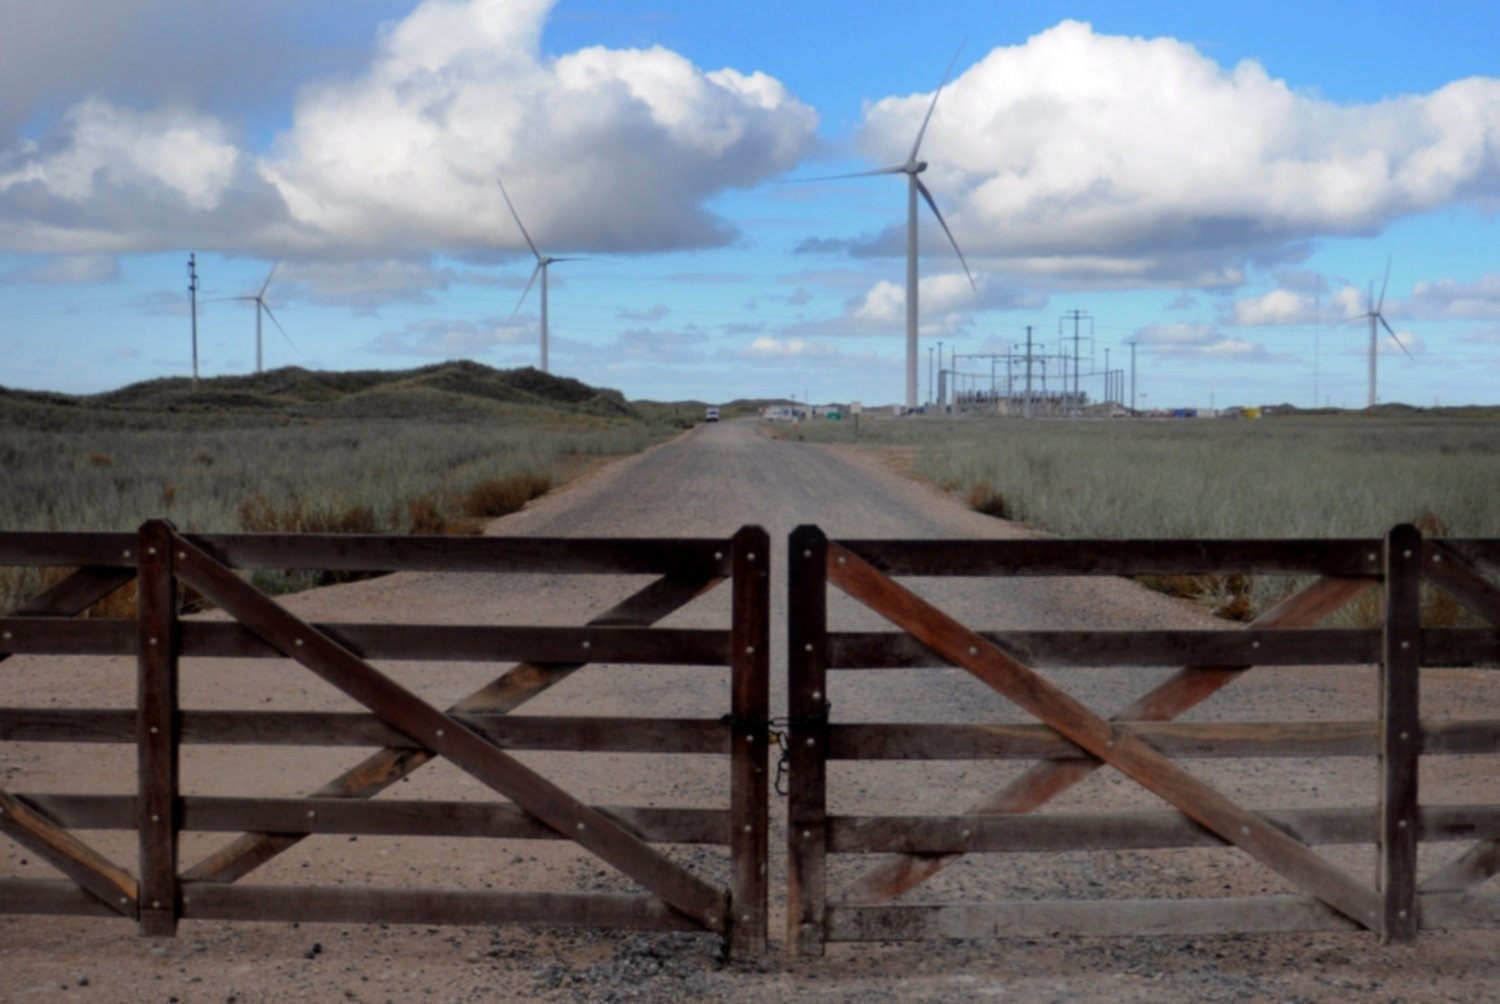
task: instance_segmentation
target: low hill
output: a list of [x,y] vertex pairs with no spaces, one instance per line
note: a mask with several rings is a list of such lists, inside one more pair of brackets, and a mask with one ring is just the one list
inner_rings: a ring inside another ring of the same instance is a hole
[[645,417],[617,391],[593,387],[573,379],[546,374],[532,368],[499,370],[468,361],[455,361],[403,371],[312,371],[293,366],[252,375],[216,377],[193,382],[185,378],[166,378],[134,384],[102,394],[78,396],[0,388],[0,422],[11,428],[56,429],[104,424],[129,428],[168,425],[224,426],[315,422],[326,419],[465,421],[488,418],[573,415],[612,419],[641,420]]

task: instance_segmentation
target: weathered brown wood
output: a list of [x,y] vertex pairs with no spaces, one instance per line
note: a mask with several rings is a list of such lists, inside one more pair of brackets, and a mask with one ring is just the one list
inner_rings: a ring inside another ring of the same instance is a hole
[[654,896],[595,893],[562,893],[384,889],[359,889],[340,887],[229,886],[213,883],[187,883],[183,887],[184,915],[186,919],[298,922],[382,923],[464,925],[532,924],[665,931],[699,930],[699,926]]
[[6,617],[45,616],[75,616],[134,579],[134,566],[128,569],[84,567],[79,569],[8,613]]
[[1423,573],[1428,580],[1461,602],[1467,608],[1493,625],[1500,626],[1500,588],[1475,569],[1458,550],[1442,539],[1424,541],[1423,558]]
[[[586,663],[573,663],[546,665],[524,663],[512,668],[450,707],[448,713],[479,713],[506,714],[573,674]],[[687,579],[659,578],[589,621],[590,626],[643,626],[657,622],[719,584],[723,578]],[[434,758],[427,749],[389,747],[378,751],[310,793],[315,797],[370,798],[396,783]],[[248,832],[200,861],[184,873],[184,878],[197,881],[234,882],[301,841],[301,835]]]
[[176,573],[215,603],[330,684],[469,774],[587,849],[710,930],[726,932],[725,895],[500,750],[451,717],[437,710],[248,586],[185,539],[176,536],[174,543]]
[[134,877],[33,808],[0,789],[0,830],[56,868],[115,913],[131,917],[137,916],[138,884]]
[[1424,893],[1419,896],[1419,907],[1423,929],[1450,930],[1500,928],[1500,894],[1448,893]]
[[70,881],[51,879],[0,879],[0,914],[55,915],[71,915],[121,918],[121,914]]
[[726,575],[729,571],[727,540],[702,538],[552,538],[334,534],[190,534],[187,538],[219,563],[238,568],[312,569],[338,571],[448,571],[452,572],[650,574],[699,579]]
[[905,630],[1093,754],[1267,866],[1360,924],[1377,928],[1381,917],[1381,897],[1376,891],[1204,783],[1143,742],[1124,733],[1043,678],[988,643],[972,631],[835,543],[829,546],[829,579],[840,589]]
[[12,531],[0,533],[0,566],[24,566],[47,567],[82,566],[128,569],[133,575],[136,565],[134,554],[136,535],[131,533],[57,532]]
[[[1111,717],[1111,721],[1166,721],[1182,714],[1237,679],[1248,667],[1194,665],[1183,668]],[[999,791],[975,803],[967,811],[975,815],[1030,812],[1090,776],[1100,765],[1094,760],[1048,760],[1035,765]],[[1304,627],[1318,623],[1376,585],[1380,579],[1362,578],[1323,578],[1271,608],[1246,627],[1251,630]],[[941,871],[953,858],[949,856],[908,855],[877,866],[851,886],[845,897],[850,901],[871,904],[886,902]]]
[[767,947],[769,894],[767,864],[769,834],[768,797],[770,598],[770,540],[764,528],[744,526],[733,538],[731,693],[732,709],[731,774],[732,867],[730,952],[738,956],[763,955]]
[[[622,663],[644,665],[724,665],[728,660],[730,644],[728,631],[717,630],[610,627],[561,627],[316,623],[311,626],[362,658],[386,660],[459,661],[497,661]],[[182,655],[196,657],[281,658],[280,652],[238,624],[218,622],[188,622],[183,625]]]
[[1380,819],[1378,877],[1383,900],[1382,937],[1388,941],[1412,941],[1418,929],[1417,902],[1418,786],[1420,738],[1419,733],[1419,678],[1421,663],[1420,613],[1423,554],[1421,533],[1412,525],[1399,525],[1389,532],[1385,541],[1384,648],[1381,670]]
[[179,760],[178,724],[177,591],[173,575],[173,528],[166,521],[154,520],[142,525],[137,540],[138,677],[137,698],[138,818],[140,887],[139,918],[143,935],[169,938],[176,933],[178,912],[177,891],[178,829],[177,811]]
[[[930,816],[835,816],[828,819],[829,853],[871,854],[876,853],[957,854],[1097,850],[1124,850],[1223,846],[1223,840],[1176,811],[1137,811],[1133,812]],[[1346,806],[1342,808],[1260,810],[1267,821],[1305,844],[1374,843],[1378,836],[1378,809]],[[1481,837],[1500,837],[1500,805],[1434,805],[1421,808],[1419,824],[1419,839],[1429,842],[1459,842]]]
[[[72,618],[132,580],[134,576],[134,570],[86,567],[78,569],[59,582],[17,607],[0,620],[0,663],[10,658],[16,627],[12,620],[48,617]],[[131,629],[127,623],[124,634],[129,637]]]
[[906,576],[1028,576],[1197,574],[1208,570],[1218,574],[1316,574],[1330,576],[1378,576],[1382,569],[1380,540],[1355,539],[1253,540],[842,540],[838,544],[886,574]]
[[1431,667],[1476,666],[1494,666],[1500,662],[1500,629],[1425,629],[1420,632],[1424,666]]
[[39,654],[107,656],[112,655],[136,655],[136,621],[120,619],[99,619],[79,620],[71,616],[33,616],[0,619],[0,655]]
[[1452,861],[1427,877],[1420,884],[1418,893],[1465,893],[1482,885],[1500,871],[1500,839],[1491,837],[1481,840]]
[[791,719],[787,732],[789,770],[788,784],[788,946],[799,956],[821,956],[824,952],[826,896],[826,774],[828,701],[826,695],[827,621],[827,537],[815,526],[798,526],[790,536],[788,547],[788,706]]
[[[1032,759],[1095,761],[1092,756],[1047,726],[1027,724],[980,725],[902,724],[835,724],[829,730],[829,760],[943,760]],[[1377,753],[1378,723],[1351,721],[1318,721],[1295,723],[1230,722],[1226,723],[1120,723],[1115,728],[1122,734],[1137,737],[1164,753],[1179,758],[1275,757],[1339,757],[1372,756]],[[1500,731],[1495,732],[1495,741],[1500,744]],[[1500,730],[1500,722],[1489,723]]]
[[[1005,631],[978,633],[987,641],[1028,665],[1051,667],[1112,667],[1176,666],[1185,664],[1259,666],[1343,664],[1365,664],[1379,661],[1381,636],[1376,629],[1298,630],[1256,630],[1252,632],[1240,630],[1180,631]],[[893,632],[830,635],[830,668],[903,668],[947,665],[909,635]]]
[[835,905],[828,908],[828,928],[830,941],[867,941],[999,938],[1045,939],[1057,936],[1076,937],[1198,936],[1224,934],[1350,930],[1356,925],[1313,897],[1278,896],[1225,899],[1071,901],[1033,901],[998,904],[917,905],[872,907]]
[[[500,839],[559,840],[561,836],[515,806],[507,804],[426,800],[421,801],[185,796],[180,801],[181,828],[186,831],[229,831],[259,829],[288,834],[353,834],[379,836],[483,837]],[[639,837],[657,843],[729,845],[729,812],[719,809],[597,806],[593,807]],[[137,826],[134,796],[35,794],[17,794],[63,826],[88,829],[133,829]]]
[[[730,750],[730,727],[718,719],[673,719],[581,716],[573,717],[455,714],[456,718],[503,749],[596,752],[727,754]],[[419,749],[421,745],[367,713],[332,712],[187,711],[180,714],[180,738],[183,743],[225,745],[386,746],[401,749]],[[109,743],[135,742],[135,714],[129,711],[57,709],[0,709],[0,740]]]

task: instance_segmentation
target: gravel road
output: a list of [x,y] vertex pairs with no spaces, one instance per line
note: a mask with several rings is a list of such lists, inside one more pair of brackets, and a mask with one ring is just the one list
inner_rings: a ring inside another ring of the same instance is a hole
[[[129,924],[62,918],[0,918],[0,1001],[543,1000],[944,1000],[962,998],[1063,1001],[1198,1000],[1490,1000],[1500,986],[1496,936],[1479,932],[1427,933],[1414,945],[1383,947],[1369,934],[836,945],[821,962],[792,961],[783,950],[784,810],[772,805],[772,953],[756,964],[723,964],[714,937],[511,928],[185,923],[173,942],[141,939]],[[773,541],[773,709],[784,712],[785,538],[796,524],[819,523],[831,537],[1015,538],[1031,532],[969,511],[929,486],[906,480],[856,451],[773,441],[752,422],[704,426],[642,455],[612,464],[490,526],[493,534],[541,536],[727,536],[747,522],[765,526]],[[548,843],[319,837],[301,843],[246,882],[626,890],[631,886],[591,857]],[[1288,891],[1285,882],[1234,850],[1190,852],[985,856],[959,863],[906,897],[910,900],[1215,896]],[[633,577],[402,574],[298,595],[285,601],[299,615],[320,620],[577,624],[643,584]],[[917,580],[914,588],[966,622],[982,628],[1226,628],[1194,607],[1118,580],[1029,579],[1006,582]],[[521,758],[590,802],[669,805],[722,805],[728,770],[712,758],[530,754]],[[523,713],[718,715],[727,704],[727,673],[719,669],[588,667],[524,707]],[[1026,717],[958,670],[840,674],[829,692],[836,720],[1021,721]],[[955,812],[1000,786],[1024,765],[889,764],[834,767],[829,808],[836,812]],[[1368,666],[1324,671],[1256,670],[1192,713],[1197,720],[1354,718],[1374,710],[1374,673]],[[1193,772],[1236,798],[1261,806],[1368,804],[1375,793],[1372,763],[1284,761],[1196,762]],[[360,757],[359,751],[300,751],[191,747],[182,782],[187,793],[296,795],[311,790]],[[184,665],[183,705],[196,708],[350,709],[349,701],[299,668],[231,660],[199,660]],[[133,664],[125,660],[16,659],[4,664],[4,704],[125,708],[134,701]],[[13,791],[129,792],[135,764],[128,748],[0,746],[0,786]],[[1053,680],[1102,713],[1124,706],[1168,669],[1052,672]],[[407,663],[381,667],[437,704],[450,703],[497,674],[495,667]],[[1054,803],[1057,810],[1159,808],[1161,803],[1118,775],[1102,770]],[[1481,764],[1455,758],[1424,776],[1431,802],[1493,801],[1500,793]],[[1477,700],[1474,675],[1449,673],[1424,692],[1424,714],[1500,715],[1494,694]],[[390,793],[401,798],[487,798],[486,789],[445,764],[432,764]],[[729,594],[720,588],[673,615],[664,624],[705,628],[724,624]],[[16,845],[0,840],[0,875],[40,877],[49,872]],[[829,613],[835,629],[880,629],[879,617],[832,596]],[[127,834],[90,833],[85,838],[120,861],[134,862]],[[710,852],[673,850],[709,878],[723,878],[723,860]],[[1365,848],[1333,848],[1327,854],[1367,877],[1374,859]],[[187,834],[182,858],[189,864],[224,838]],[[835,886],[870,863],[839,857],[831,871]]]

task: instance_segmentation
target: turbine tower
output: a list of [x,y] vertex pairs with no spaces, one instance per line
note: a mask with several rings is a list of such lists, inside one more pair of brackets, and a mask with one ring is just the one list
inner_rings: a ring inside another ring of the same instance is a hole
[[266,292],[280,264],[280,258],[273,265],[262,286],[256,294],[227,298],[232,300],[245,301],[253,301],[256,306],[256,374],[263,372],[263,343],[262,314],[269,317],[294,349],[297,348],[274,315],[265,299]]
[[1378,301],[1374,296],[1373,281],[1370,285],[1369,310],[1363,315],[1369,322],[1368,393],[1368,408],[1373,410],[1377,403],[1377,364],[1379,333],[1379,328],[1384,327],[1391,339],[1409,359],[1414,359],[1405,345],[1391,328],[1382,312],[1383,302],[1387,287],[1390,269],[1389,258]]
[[918,159],[921,145],[942,90],[950,76],[962,46],[955,52],[932,99],[905,164],[868,171],[808,180],[814,181],[896,174],[906,174],[908,181],[906,250],[906,408],[910,410],[916,408],[918,387],[917,375],[918,363],[918,196],[925,200],[948,238],[973,288],[977,293],[977,285],[958,246],[931,193],[918,176],[929,167],[928,162]]
[[506,324],[509,325],[519,311],[539,274],[541,279],[540,294],[540,368],[543,373],[549,372],[548,286],[548,267],[557,262],[588,260],[576,257],[555,257],[542,254],[529,236],[501,181],[497,180],[503,197],[528,246],[536,259],[536,264],[518,302]]

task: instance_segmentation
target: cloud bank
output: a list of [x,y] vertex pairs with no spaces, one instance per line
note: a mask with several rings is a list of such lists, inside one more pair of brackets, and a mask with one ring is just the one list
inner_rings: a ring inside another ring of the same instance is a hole
[[264,154],[252,152],[229,123],[183,100],[141,108],[99,97],[79,99],[42,137],[16,140],[0,152],[0,250],[28,253],[119,253],[184,247],[322,258],[451,254],[479,256],[524,246],[494,181],[502,175],[534,238],[546,249],[633,252],[722,245],[734,237],[733,227],[706,207],[709,200],[728,189],[752,186],[793,166],[811,147],[818,117],[773,77],[729,68],[706,71],[670,50],[588,48],[552,59],[542,55],[538,41],[553,0],[428,0],[384,31],[363,71],[303,86],[286,128]]
[[[1081,22],[1066,21],[1018,46],[996,48],[951,83],[938,104],[923,147],[929,186],[952,206],[948,218],[967,254],[990,257],[1019,272],[1109,284],[1166,283],[1206,286],[1237,284],[1251,266],[1299,260],[1319,236],[1375,234],[1395,219],[1459,202],[1490,209],[1500,206],[1500,79],[1477,77],[1456,81],[1428,94],[1402,96],[1370,104],[1338,104],[1292,87],[1249,59],[1227,69],[1177,39],[1105,36]],[[878,165],[903,162],[932,96],[928,94],[884,98],[867,107],[858,145]],[[902,229],[897,226],[854,243],[855,254],[899,254]]]

